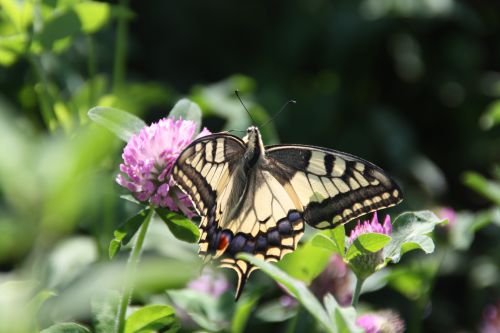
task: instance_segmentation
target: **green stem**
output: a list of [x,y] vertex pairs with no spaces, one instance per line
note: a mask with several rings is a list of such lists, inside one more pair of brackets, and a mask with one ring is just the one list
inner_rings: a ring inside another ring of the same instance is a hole
[[89,83],[89,108],[93,107],[96,101],[96,93],[95,84],[96,86],[95,78],[97,70],[96,61],[95,48],[95,44],[92,36],[88,35],[86,38],[86,42],[88,50],[87,68],[88,74],[87,72]]
[[[37,80],[37,84],[35,84],[35,89],[40,105],[41,114],[45,124],[51,131],[56,128],[56,121],[53,109],[53,104],[50,97],[48,79],[38,56],[30,51],[28,45],[27,57],[34,71]],[[33,30],[31,35],[31,39],[43,29],[43,20],[41,12],[41,0],[35,0],[33,8]]]
[[356,278],[356,284],[352,300],[352,305],[353,307],[357,307],[361,289],[364,282],[364,279]]
[[[124,82],[125,72],[127,40],[128,29],[127,25],[128,17],[124,14],[118,18],[118,22],[116,35],[115,54],[113,76],[113,91],[116,93],[122,86]],[[120,0],[120,6],[126,9],[128,5],[129,0]]]
[[30,63],[35,73],[37,79],[37,83],[35,85],[35,91],[37,95],[40,105],[41,114],[45,124],[50,130],[54,130],[56,126],[56,120],[53,112],[51,100],[50,95],[48,89],[48,80],[42,67],[40,60],[35,55],[31,54],[28,57]]
[[130,254],[127,264],[125,277],[124,288],[121,298],[115,324],[115,333],[124,333],[126,311],[130,301],[133,289],[133,283],[135,279],[135,275],[140,258],[141,253],[146,233],[154,211],[155,210],[151,209],[141,226],[135,243]]

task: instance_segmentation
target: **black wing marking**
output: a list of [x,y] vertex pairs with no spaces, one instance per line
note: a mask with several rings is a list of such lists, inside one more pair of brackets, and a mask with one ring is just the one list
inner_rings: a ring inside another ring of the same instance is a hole
[[266,147],[267,167],[282,184],[290,184],[293,191],[302,204],[304,220],[310,225],[319,229],[332,228],[370,212],[395,205],[402,201],[402,193],[399,187],[382,169],[367,161],[355,156],[337,151],[318,147],[301,145],[275,145]]

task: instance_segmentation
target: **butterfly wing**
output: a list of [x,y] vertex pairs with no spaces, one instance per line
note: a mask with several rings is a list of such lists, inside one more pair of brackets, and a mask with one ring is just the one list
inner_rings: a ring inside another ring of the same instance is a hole
[[239,277],[236,292],[236,299],[240,295],[246,280],[255,267],[242,260],[235,258],[236,254],[242,252],[250,253],[259,258],[269,261],[278,261],[286,254],[295,250],[304,229],[300,201],[292,199],[279,181],[268,171],[256,168],[244,172],[243,156],[245,151],[244,143],[239,138],[225,134],[215,134],[195,141],[182,152],[173,168],[173,176],[178,185],[193,201],[202,218],[200,225],[201,233],[199,243],[199,255],[223,256],[220,266],[234,269]]
[[313,227],[320,229],[333,228],[367,213],[395,205],[402,201],[402,192],[396,183],[381,169],[373,164],[358,157],[337,151],[318,147],[302,145],[277,145],[266,147],[266,155],[271,172],[283,184],[288,184],[288,192],[302,203],[304,220]]
[[193,202],[196,209],[202,218],[200,223],[201,235],[199,242],[199,255],[206,255],[214,244],[218,227],[215,221],[215,216],[219,214],[218,210],[222,209],[219,198],[229,189],[236,185],[235,178],[235,173],[245,151],[245,146],[241,139],[226,133],[220,133],[206,136],[194,141],[182,151],[173,168],[172,174],[175,181],[182,191],[186,193]]
[[[249,173],[246,183],[246,187],[234,218],[223,218],[221,224],[221,234],[226,240],[225,257],[221,261],[221,266],[234,269],[238,276],[238,283],[236,291],[236,298],[238,298],[249,275],[256,267],[240,259],[235,259],[236,254],[242,252],[249,253],[258,258],[268,261],[278,261],[286,254],[294,251],[304,231],[304,225],[302,217],[300,203],[289,196],[286,190],[274,176],[267,170],[256,168]],[[224,202],[226,200],[223,196],[220,201]]]

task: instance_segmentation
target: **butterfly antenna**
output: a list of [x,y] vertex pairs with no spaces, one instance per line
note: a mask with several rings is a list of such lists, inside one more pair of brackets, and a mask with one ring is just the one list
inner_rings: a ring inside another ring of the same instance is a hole
[[239,92],[240,91],[236,90],[234,92],[237,97],[245,110],[248,114],[250,118],[251,119],[253,124],[255,124],[255,120],[254,120],[249,111],[243,102],[239,94]]
[[294,100],[288,100],[275,115],[270,119],[262,125],[259,127],[262,128],[266,125],[274,120],[289,104],[296,104],[296,101]]
[[246,133],[246,132],[245,130],[231,129],[226,131],[229,133],[234,132]]

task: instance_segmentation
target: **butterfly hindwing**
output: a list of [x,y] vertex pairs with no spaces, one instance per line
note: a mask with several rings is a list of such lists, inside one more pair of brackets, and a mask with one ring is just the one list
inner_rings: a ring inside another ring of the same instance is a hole
[[370,212],[395,205],[402,200],[402,194],[397,184],[388,177],[383,170],[369,162],[355,156],[329,149],[302,145],[277,145],[266,147],[266,156],[270,162],[270,167],[282,183],[289,184],[303,206],[304,214],[304,220],[310,225],[319,229],[332,228]]
[[258,258],[268,261],[278,261],[286,254],[294,251],[304,231],[304,225],[300,206],[295,203],[281,184],[269,172],[255,168],[249,172],[245,183],[246,187],[240,197],[240,201],[232,205],[225,205],[230,198],[223,193],[218,200],[218,211],[226,206],[226,214],[210,216],[208,223],[213,232],[209,232],[207,236],[214,235],[209,250],[216,251],[215,258],[224,253],[224,257],[221,261],[221,266],[234,269],[238,276],[238,283],[236,291],[236,298],[240,295],[246,280],[255,267],[242,260],[235,258],[236,254],[242,252],[249,253]]

